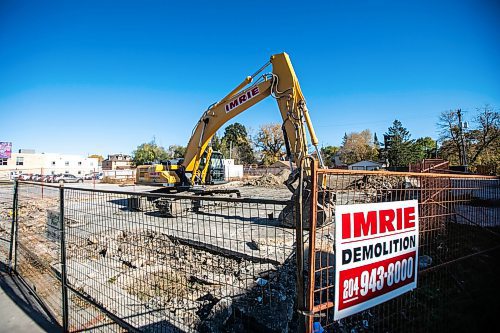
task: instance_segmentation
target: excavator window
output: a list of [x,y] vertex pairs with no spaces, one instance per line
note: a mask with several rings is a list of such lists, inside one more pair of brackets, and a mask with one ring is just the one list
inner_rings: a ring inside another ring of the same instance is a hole
[[210,162],[209,177],[208,181],[212,184],[221,183],[225,181],[225,177],[223,161],[223,155],[219,152],[213,152],[211,158]]

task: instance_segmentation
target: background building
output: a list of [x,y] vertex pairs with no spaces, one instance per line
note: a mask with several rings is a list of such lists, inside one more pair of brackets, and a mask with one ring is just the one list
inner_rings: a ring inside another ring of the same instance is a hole
[[78,155],[50,153],[37,153],[33,150],[25,150],[21,149],[18,153],[12,153],[10,158],[4,158],[0,159],[0,179],[9,179],[13,173],[20,174],[20,173],[37,174],[57,174],[66,173],[73,174],[77,176],[82,176],[89,173],[100,171],[97,158],[89,158]]
[[108,155],[108,158],[102,161],[102,169],[105,170],[121,170],[128,169],[132,168],[133,163],[132,161],[132,157],[128,155],[120,154],[116,154],[112,155]]
[[348,168],[350,170],[367,170],[369,171],[374,170],[378,170],[382,168],[382,164],[376,162],[365,160],[349,165]]

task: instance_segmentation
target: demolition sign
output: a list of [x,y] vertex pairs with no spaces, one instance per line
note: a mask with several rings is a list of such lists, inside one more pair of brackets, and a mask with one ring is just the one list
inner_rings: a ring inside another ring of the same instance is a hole
[[347,205],[340,205],[336,207],[335,256],[336,267],[335,280],[335,303],[334,320],[338,320],[369,308],[416,288],[417,282],[418,254],[418,200],[413,200],[404,201]]

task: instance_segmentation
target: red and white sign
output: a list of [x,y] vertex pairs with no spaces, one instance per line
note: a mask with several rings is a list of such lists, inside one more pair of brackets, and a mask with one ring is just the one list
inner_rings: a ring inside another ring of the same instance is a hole
[[418,249],[418,200],[413,200],[404,201],[347,205],[340,205],[336,207],[336,250],[335,305],[334,320],[338,320],[377,305],[411,290],[417,287]]
[[231,111],[237,107],[245,103],[256,96],[260,93],[259,88],[258,86],[255,87],[239,95],[235,98],[225,105],[225,112],[227,113]]

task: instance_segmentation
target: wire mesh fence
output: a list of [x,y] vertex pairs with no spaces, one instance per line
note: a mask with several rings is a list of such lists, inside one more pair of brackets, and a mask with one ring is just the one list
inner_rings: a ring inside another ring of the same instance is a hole
[[39,299],[52,317],[60,323],[62,322],[60,270],[60,245],[58,239],[58,235],[60,231],[58,215],[60,201],[58,189],[54,187],[43,187],[36,184],[18,182],[17,190],[17,217],[16,222],[13,266],[14,270]]
[[[485,318],[492,319],[490,304],[499,294],[494,282],[500,272],[496,260],[500,256],[499,179],[489,177],[387,173],[313,169],[313,181],[320,190],[310,191],[315,186],[305,187],[304,202],[315,203],[302,212],[306,229],[303,233],[290,227],[290,217],[295,218],[298,205],[288,200],[157,194],[145,192],[117,192],[19,182],[16,191],[12,184],[0,186],[0,230],[6,250],[10,245],[10,232],[14,229],[13,268],[55,319],[69,332],[119,332],[123,331],[170,332],[300,331],[301,316],[306,319],[306,330],[312,332],[315,322],[329,332],[404,332],[473,330],[478,328],[472,316],[479,313]],[[393,202],[403,200],[418,200],[419,225],[418,256],[418,284],[416,289],[357,314],[335,321],[333,317],[335,301],[335,209],[341,205]],[[299,257],[305,257],[305,310],[300,307],[302,291],[302,268],[297,266],[297,241],[300,234],[305,246]],[[0,260],[8,260],[8,251],[0,251]]]
[[[61,324],[66,312],[68,331],[153,331],[158,332],[216,330],[223,325],[232,325],[237,332],[245,322],[258,329],[276,328],[290,323],[295,292],[294,230],[280,227],[280,213],[288,202],[275,200],[226,198],[187,196],[177,196],[101,191],[46,186],[30,183],[20,183],[16,267],[16,271],[37,294]],[[65,298],[61,293],[61,275],[67,276],[67,312],[63,311]],[[57,222],[63,213],[64,229]],[[64,265],[61,265],[61,249],[64,250]]]
[[13,183],[5,181],[6,182],[0,181],[0,262],[8,263],[9,254],[11,239],[11,233],[13,217]]
[[[481,327],[480,320],[474,317],[477,312],[468,307],[484,308],[485,301],[491,294],[479,291],[486,285],[496,280],[497,276],[491,271],[496,265],[500,243],[500,182],[498,178],[466,176],[344,171],[318,169],[315,175],[319,189],[317,193],[319,205],[314,205],[312,217],[316,219],[317,228],[311,228],[310,237],[312,252],[310,263],[308,311],[312,311],[308,321],[308,330],[312,332],[315,322],[328,331],[375,332],[399,332],[444,331],[462,330],[466,327]],[[419,229],[418,250],[418,281],[417,288],[396,298],[346,318],[334,321],[335,291],[335,254],[335,230],[335,218],[333,211],[340,205],[391,202],[402,200],[418,200]],[[493,307],[482,312],[492,317]],[[470,287],[466,293],[465,285]],[[448,311],[453,307],[457,311]]]
[[255,168],[249,167],[244,167],[243,172],[244,176],[259,176],[271,174],[276,175],[283,171],[284,169],[289,170],[285,168],[287,167],[253,167]]

